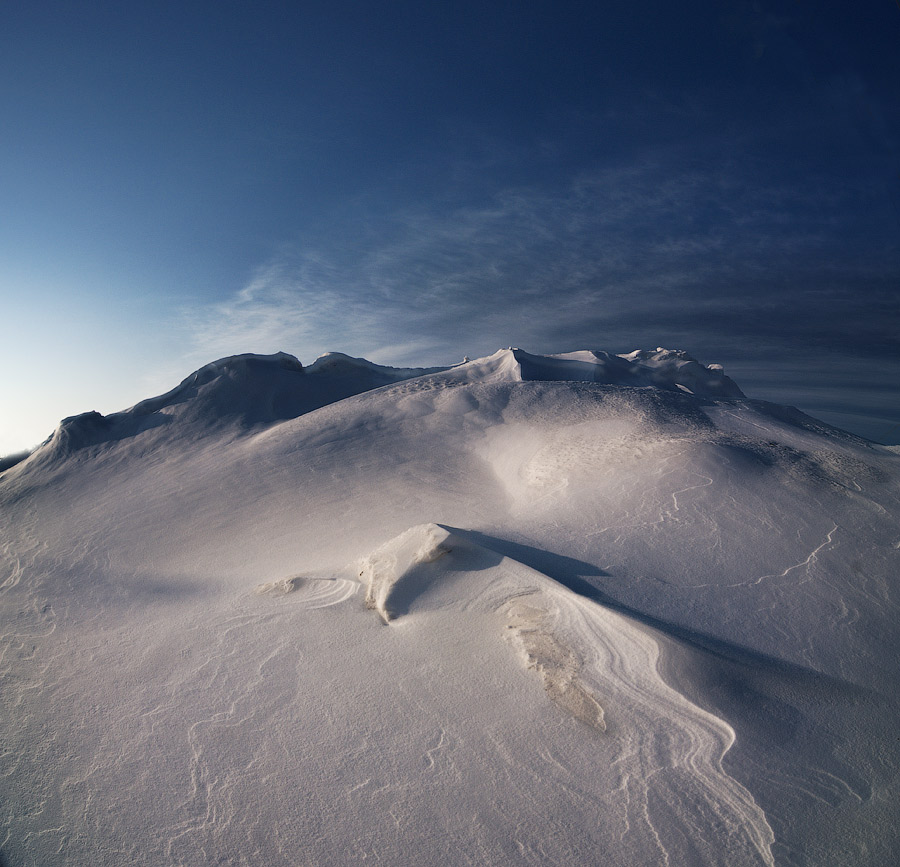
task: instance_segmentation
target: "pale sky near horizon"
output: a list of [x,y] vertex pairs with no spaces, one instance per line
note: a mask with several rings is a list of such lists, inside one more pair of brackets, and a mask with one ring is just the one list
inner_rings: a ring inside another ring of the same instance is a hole
[[580,349],[683,348],[705,362],[720,362],[749,395],[791,403],[840,426],[883,441],[900,442],[900,7],[895,0],[850,3],[797,0],[699,0],[695,2],[347,2],[34,2],[0,7],[0,364],[0,455],[32,446],[48,436],[62,417],[91,410],[109,413],[171,388],[198,366],[228,354],[288,351],[307,363],[329,349],[397,365],[452,363],[514,344],[537,354]]

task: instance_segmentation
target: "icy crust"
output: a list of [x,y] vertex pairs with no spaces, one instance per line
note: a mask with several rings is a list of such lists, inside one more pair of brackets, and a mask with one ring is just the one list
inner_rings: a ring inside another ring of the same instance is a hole
[[545,692],[552,701],[577,719],[600,731],[606,731],[605,716],[602,706],[579,676],[583,662],[574,651],[559,640],[552,630],[552,614],[542,605],[539,594],[514,598],[505,609],[509,633],[525,660],[528,668],[536,670],[541,676]]
[[312,609],[328,607],[342,602],[356,594],[359,586],[355,581],[339,578],[334,579],[303,576],[299,575],[259,584],[254,591],[255,595],[264,596],[283,597],[290,594],[294,603],[305,609]]

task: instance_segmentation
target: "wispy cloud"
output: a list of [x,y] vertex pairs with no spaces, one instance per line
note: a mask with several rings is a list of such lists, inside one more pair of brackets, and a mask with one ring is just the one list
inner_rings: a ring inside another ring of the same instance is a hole
[[[244,351],[292,350],[305,359],[331,348],[361,354],[401,363],[426,363],[489,351],[514,342],[541,351],[578,346],[628,347],[672,343],[697,351],[736,354],[735,342],[754,340],[758,346],[809,348],[839,341],[847,352],[885,351],[895,341],[896,311],[891,311],[893,291],[885,275],[897,270],[897,252],[874,247],[865,239],[864,225],[846,225],[847,214],[862,213],[859,190],[807,182],[802,189],[755,178],[735,164],[689,170],[663,153],[634,164],[578,177],[561,189],[510,187],[477,204],[450,208],[429,203],[401,209],[377,222],[362,212],[335,232],[287,245],[228,301],[188,313],[198,358]],[[871,304],[884,306],[886,316],[872,326]]]

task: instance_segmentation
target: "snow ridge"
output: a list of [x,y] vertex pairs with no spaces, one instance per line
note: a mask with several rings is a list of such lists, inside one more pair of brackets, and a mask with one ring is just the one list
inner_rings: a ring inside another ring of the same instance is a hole
[[362,561],[359,575],[366,587],[365,606],[375,609],[387,624],[396,617],[396,604],[400,589],[406,584],[415,583],[417,570],[424,564],[433,563],[449,551],[449,532],[434,523],[411,528],[396,538],[386,543]]
[[571,380],[632,387],[651,387],[666,390],[677,390],[703,398],[722,399],[740,399],[745,395],[732,380],[725,375],[722,366],[717,364],[703,365],[684,351],[658,348],[654,351],[637,350],[627,354],[615,355],[599,350],[586,350],[547,356],[534,356],[517,349],[512,351],[520,367],[523,380]]
[[508,348],[487,357],[449,367],[393,368],[337,352],[327,352],[305,368],[296,357],[282,351],[268,356],[248,353],[222,358],[201,367],[168,392],[142,401],[123,411],[104,416],[92,411],[64,419],[51,437],[23,464],[37,464],[61,460],[87,447],[125,440],[177,423],[183,434],[198,439],[229,424],[245,431],[287,420],[367,391],[416,378],[446,387],[476,382],[573,381],[684,392],[705,399],[742,399],[743,393],[718,364],[704,366],[682,350],[639,350],[619,356],[599,350],[587,350],[546,356],[530,354],[518,348]]

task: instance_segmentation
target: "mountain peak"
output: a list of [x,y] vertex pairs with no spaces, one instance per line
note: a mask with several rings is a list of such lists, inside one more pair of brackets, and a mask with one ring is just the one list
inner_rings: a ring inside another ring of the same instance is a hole
[[618,356],[602,350],[584,350],[548,355],[531,354],[519,348],[510,347],[485,358],[475,360],[453,369],[454,379],[463,374],[467,380],[577,381],[619,386],[651,388],[687,393],[703,399],[743,399],[745,395],[733,380],[726,376],[720,364],[703,365],[685,351],[660,348],[653,350],[638,350]]

